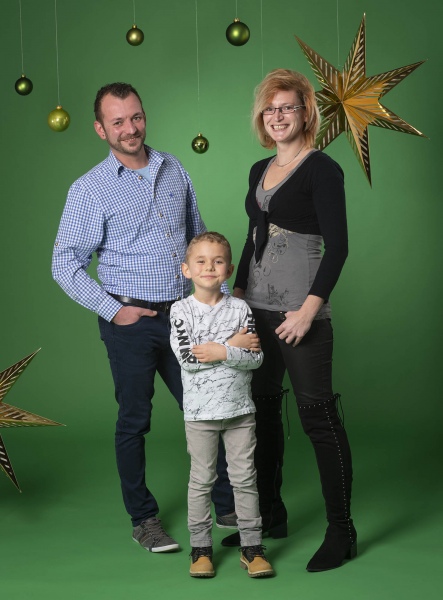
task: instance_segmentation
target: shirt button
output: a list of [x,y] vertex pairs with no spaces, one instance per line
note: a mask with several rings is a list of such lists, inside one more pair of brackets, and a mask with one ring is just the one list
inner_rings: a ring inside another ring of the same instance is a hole
[[166,237],[170,237],[170,234],[168,233],[167,232]]
[[163,217],[163,213],[159,213],[159,216],[162,217]]
[[179,275],[176,275],[175,278],[178,279],[179,279]]
[[173,253],[172,256],[175,257],[178,255],[175,253]]
[[177,296],[177,300],[181,300],[181,296]]
[[138,177],[139,180],[142,180],[143,178],[140,174]]

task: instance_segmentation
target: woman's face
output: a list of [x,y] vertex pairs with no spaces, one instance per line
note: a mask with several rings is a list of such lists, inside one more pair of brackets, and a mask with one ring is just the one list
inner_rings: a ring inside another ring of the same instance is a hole
[[[304,137],[303,134],[304,125],[306,120],[306,111],[303,107],[291,113],[283,114],[280,110],[276,110],[273,115],[263,115],[263,121],[266,132],[277,144],[288,144]],[[277,108],[285,106],[300,106],[302,103],[298,95],[295,91],[278,91],[273,97],[267,106]]]

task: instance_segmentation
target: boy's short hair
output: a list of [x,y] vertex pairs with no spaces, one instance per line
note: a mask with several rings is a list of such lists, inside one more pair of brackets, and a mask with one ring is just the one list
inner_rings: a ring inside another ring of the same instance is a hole
[[187,249],[184,263],[187,263],[192,249],[196,244],[200,242],[207,241],[213,243],[217,243],[221,245],[226,249],[228,256],[228,262],[231,263],[232,261],[232,252],[230,244],[226,238],[222,234],[212,231],[208,231],[200,234],[194,237],[190,242]]

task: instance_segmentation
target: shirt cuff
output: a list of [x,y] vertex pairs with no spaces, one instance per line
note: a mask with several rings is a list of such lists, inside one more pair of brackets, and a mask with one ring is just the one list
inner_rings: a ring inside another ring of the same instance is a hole
[[121,303],[108,294],[106,294],[105,298],[100,304],[96,312],[100,316],[107,321],[111,322],[114,317],[117,313],[123,306]]

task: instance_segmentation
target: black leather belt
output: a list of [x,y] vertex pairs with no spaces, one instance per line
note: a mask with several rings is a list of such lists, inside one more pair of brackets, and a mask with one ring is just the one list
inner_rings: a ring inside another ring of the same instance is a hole
[[152,302],[136,299],[130,297],[113,294],[109,294],[114,298],[120,302],[131,305],[152,310],[169,314],[171,306],[174,304],[175,300],[162,302]]

